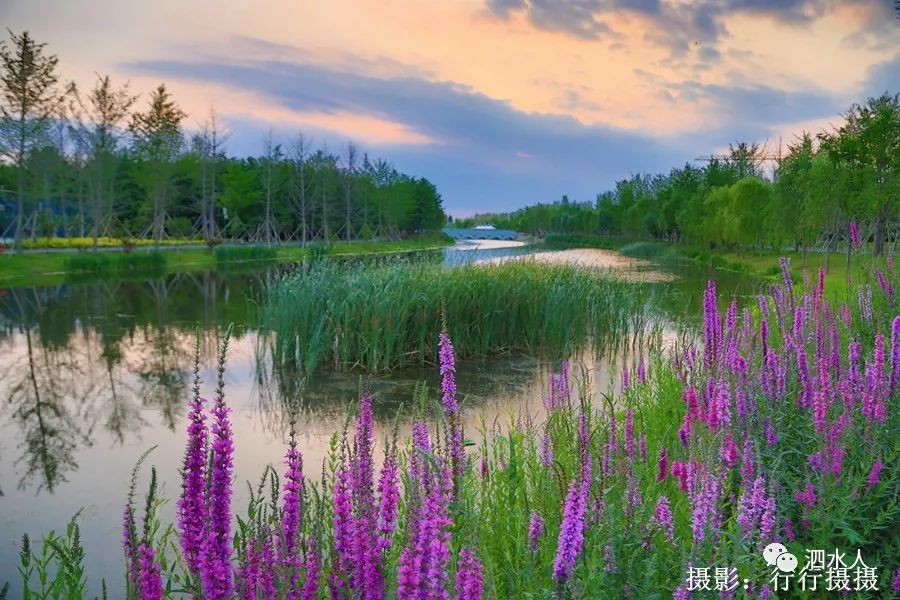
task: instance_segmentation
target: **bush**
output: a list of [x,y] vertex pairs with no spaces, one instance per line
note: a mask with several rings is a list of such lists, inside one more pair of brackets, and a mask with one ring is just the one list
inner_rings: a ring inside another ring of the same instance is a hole
[[660,257],[670,252],[670,247],[663,243],[650,241],[643,241],[639,242],[634,242],[621,247],[618,251],[623,255],[635,258],[651,259]]
[[73,254],[66,259],[65,270],[71,273],[101,275],[111,273],[121,274],[128,273],[162,274],[165,270],[168,259],[167,255],[160,251],[146,251],[124,252],[105,251],[103,252],[81,252]]

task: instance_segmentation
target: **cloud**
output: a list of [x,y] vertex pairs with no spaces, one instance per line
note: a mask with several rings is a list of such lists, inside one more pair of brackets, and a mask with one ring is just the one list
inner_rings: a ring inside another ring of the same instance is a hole
[[870,96],[879,96],[886,92],[894,94],[900,93],[900,54],[897,54],[892,60],[886,61],[875,65],[869,68],[866,74],[866,80],[864,86],[864,93]]
[[[690,2],[679,0],[486,0],[486,7],[499,18],[508,19],[514,13],[522,11],[536,28],[563,32],[584,39],[595,39],[603,34],[616,35],[607,22],[614,13],[630,13],[646,18],[651,26],[645,34],[646,39],[667,48],[676,56],[684,54],[696,42],[712,46],[726,31],[723,22],[727,16],[737,13],[748,13],[765,16],[780,21],[798,25],[812,22],[832,9],[837,0],[698,0]],[[704,60],[716,60],[720,57],[713,48],[706,48]],[[858,2],[870,2],[874,0],[854,0]]]
[[[277,115],[283,126],[275,129],[289,135],[303,124],[299,120],[315,115],[320,126],[328,126],[326,115],[349,115],[397,125],[389,131],[414,132],[417,144],[385,144],[376,139],[365,141],[372,153],[393,160],[399,168],[435,181],[453,211],[462,212],[483,209],[487,200],[498,209],[511,208],[534,202],[551,200],[563,193],[586,200],[631,172],[666,169],[687,154],[684,150],[641,133],[604,126],[586,125],[566,115],[521,112],[508,104],[452,82],[430,80],[419,77],[376,77],[303,62],[254,61],[182,61],[158,60],[133,62],[122,66],[129,71],[192,83],[235,89],[235,93],[255,93],[261,118],[254,120],[252,110],[228,118],[235,133],[229,146],[231,153],[258,153],[263,132],[274,125],[268,115]],[[316,136],[333,148],[347,141],[346,128]]]

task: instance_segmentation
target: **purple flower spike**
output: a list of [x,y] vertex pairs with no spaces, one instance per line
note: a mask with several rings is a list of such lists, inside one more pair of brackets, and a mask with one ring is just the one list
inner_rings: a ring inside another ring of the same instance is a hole
[[455,582],[456,596],[456,600],[480,600],[484,594],[483,569],[481,563],[470,549],[464,548],[460,553]]
[[154,550],[148,543],[144,542],[138,546],[139,569],[139,596],[140,600],[162,600],[164,592],[160,567],[156,559]]
[[205,540],[206,518],[206,474],[208,447],[208,432],[205,423],[206,418],[204,411],[205,400],[196,394],[190,403],[188,414],[187,441],[183,466],[182,493],[177,504],[177,519],[180,543],[185,561],[189,569],[194,575],[198,575],[201,567],[200,556]]
[[589,484],[588,480],[583,478],[581,482],[574,480],[570,482],[563,509],[563,519],[561,524],[553,570],[553,577],[559,583],[563,583],[569,579],[575,566],[576,561],[582,550],[586,508]]
[[528,531],[529,549],[533,552],[537,552],[540,540],[544,531],[545,526],[544,521],[540,514],[536,511],[533,511],[530,518]]
[[207,534],[203,550],[201,578],[205,598],[212,600],[230,597],[233,593],[232,565],[230,561],[231,551],[231,488],[233,468],[233,441],[229,416],[230,409],[225,405],[224,396],[220,394],[216,397],[212,412],[210,476],[208,493]]

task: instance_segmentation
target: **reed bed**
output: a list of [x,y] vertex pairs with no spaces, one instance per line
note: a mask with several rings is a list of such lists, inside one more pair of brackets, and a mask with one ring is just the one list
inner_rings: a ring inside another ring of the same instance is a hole
[[540,265],[524,262],[492,266],[470,265],[455,267],[408,263],[377,266],[327,264],[279,281],[268,289],[264,323],[276,334],[274,352],[276,361],[295,363],[308,372],[320,367],[343,369],[358,367],[371,371],[382,371],[404,366],[436,363],[437,357],[433,343],[444,319],[453,334],[458,355],[463,358],[510,352],[569,354],[587,343],[599,345],[621,339],[631,330],[635,313],[643,310],[639,288],[598,276],[597,272],[566,266]]
[[70,273],[91,275],[139,273],[144,274],[160,274],[164,272],[167,265],[167,255],[160,251],[138,251],[136,252],[108,252],[76,253],[67,258],[65,265],[65,270]]

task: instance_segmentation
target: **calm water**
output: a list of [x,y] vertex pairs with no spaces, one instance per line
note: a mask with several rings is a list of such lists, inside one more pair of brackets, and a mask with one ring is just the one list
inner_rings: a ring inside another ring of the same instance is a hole
[[[306,381],[297,413],[289,416],[284,399],[296,396],[297,378],[274,367],[267,358],[267,336],[256,329],[255,317],[265,283],[278,275],[274,270],[236,274],[209,272],[173,275],[162,279],[98,282],[0,290],[0,584],[9,579],[13,598],[19,594],[16,566],[19,540],[25,531],[34,538],[51,529],[63,530],[68,519],[79,510],[89,583],[96,590],[103,576],[119,587],[123,565],[120,544],[120,518],[130,471],[138,458],[147,448],[156,447],[147,463],[157,465],[164,495],[173,501],[179,491],[178,470],[183,451],[185,405],[190,387],[196,327],[200,330],[204,394],[211,392],[217,346],[228,323],[236,324],[226,371],[227,399],[232,408],[235,439],[235,506],[242,507],[246,499],[244,481],[257,479],[266,464],[279,465],[285,446],[289,418],[296,418],[307,471],[318,473],[332,433],[340,428],[347,404],[357,399],[361,384],[374,391],[380,428],[389,427],[399,405],[411,402],[416,381],[437,382],[436,369],[417,369],[371,378],[356,373],[319,375]],[[458,387],[465,400],[467,429],[473,436],[482,423],[504,422],[525,410],[540,411],[542,391],[552,365],[539,359],[510,356],[458,365]],[[707,274],[684,270],[676,283],[647,287],[671,316],[683,315],[689,324],[699,312],[701,292]],[[607,390],[618,369],[605,357],[582,356],[595,390]],[[716,275],[724,295],[754,293],[753,282]],[[494,255],[523,252],[517,249],[462,254],[448,250],[444,261],[453,264]],[[172,501],[164,509],[163,518],[172,518]]]

